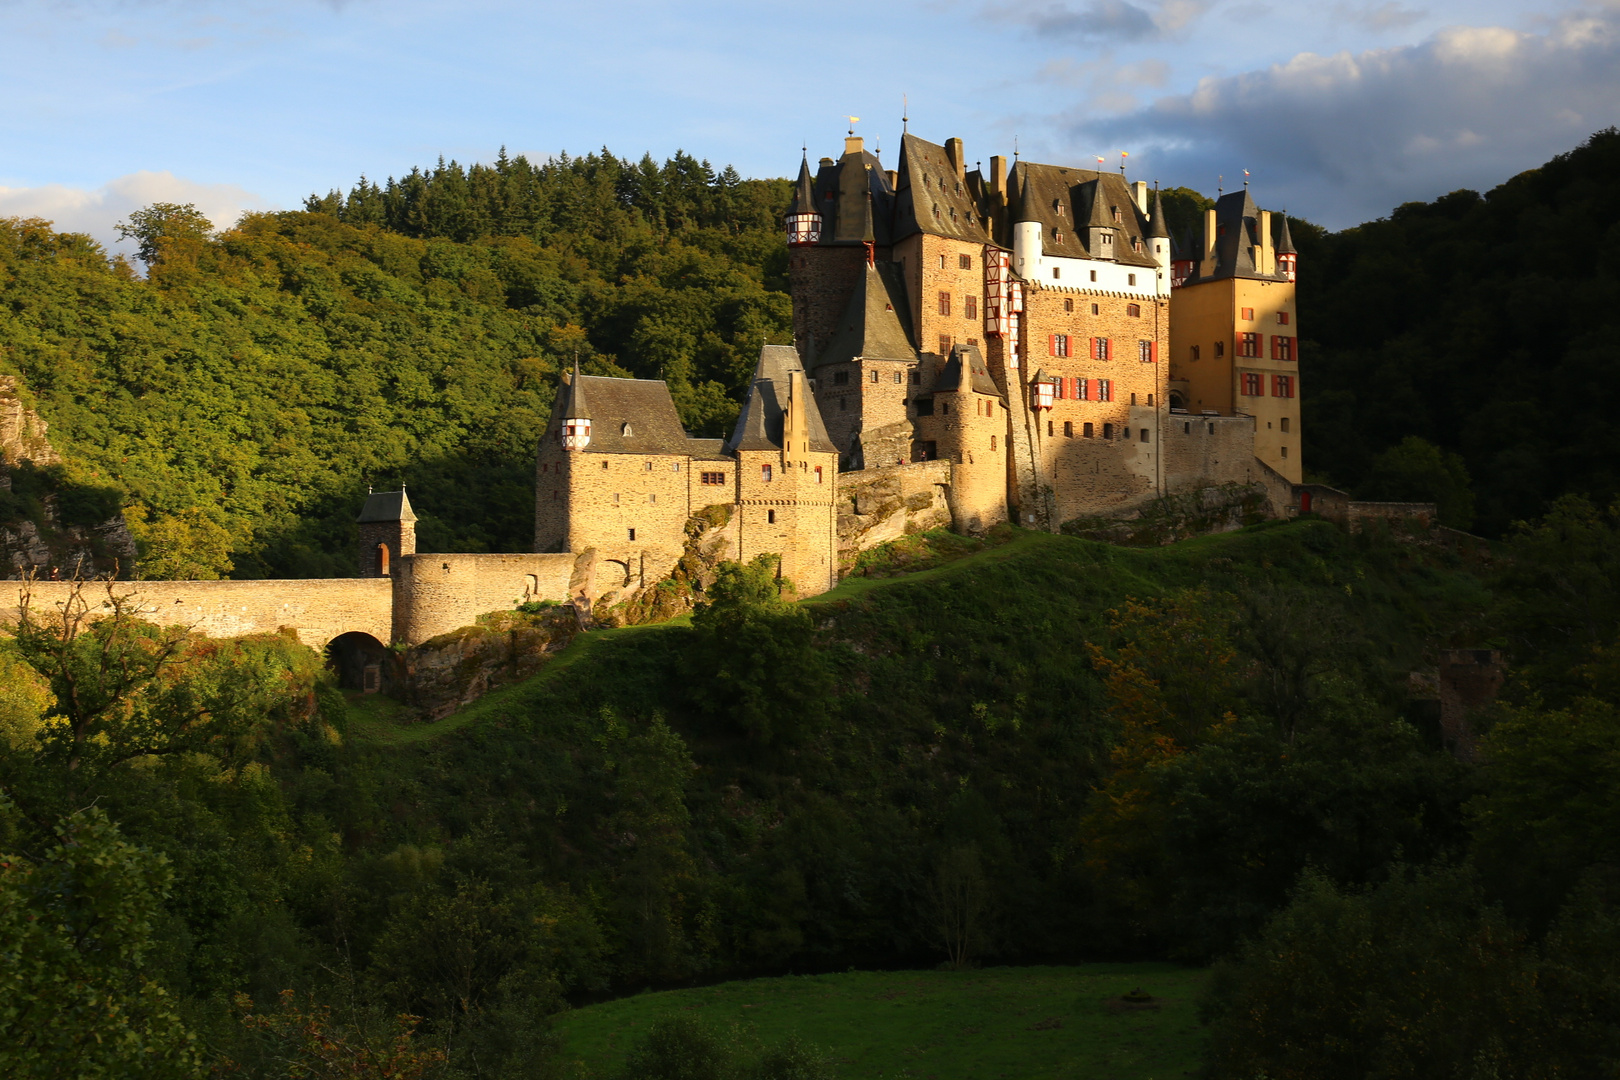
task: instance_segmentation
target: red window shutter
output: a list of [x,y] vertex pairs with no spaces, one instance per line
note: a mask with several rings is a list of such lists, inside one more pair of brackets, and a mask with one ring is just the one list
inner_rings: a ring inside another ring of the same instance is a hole
[[1296,363],[1300,360],[1299,351],[1299,339],[1296,337],[1290,337],[1290,343],[1291,347],[1290,351],[1291,359]]
[[1113,348],[1112,339],[1105,339],[1104,353],[1106,358],[1111,359],[1114,357],[1115,353]]
[[1278,359],[1278,335],[1271,335],[1271,351],[1270,358],[1274,360]]
[[1150,362],[1156,363],[1158,358],[1157,353],[1157,343],[1155,339],[1149,343],[1149,358]]
[[1053,356],[1057,355],[1057,334],[1053,334],[1049,336],[1049,355]]

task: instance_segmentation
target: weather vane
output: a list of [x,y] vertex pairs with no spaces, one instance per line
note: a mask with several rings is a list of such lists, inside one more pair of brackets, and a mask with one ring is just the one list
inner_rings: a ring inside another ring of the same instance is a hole
[[854,125],[859,122],[860,118],[856,116],[847,116],[846,118],[849,122],[850,125],[848,135],[853,136]]

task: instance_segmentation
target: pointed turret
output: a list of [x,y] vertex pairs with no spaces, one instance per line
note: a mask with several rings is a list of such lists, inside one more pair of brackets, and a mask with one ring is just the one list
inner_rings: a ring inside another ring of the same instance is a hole
[[875,265],[875,235],[871,194],[869,190],[863,205],[863,224],[862,243],[865,249],[867,263],[869,267]]
[[801,169],[795,187],[794,201],[784,219],[788,243],[792,246],[814,244],[820,241],[822,218],[816,207],[811,176],[806,155],[801,162]]
[[1032,186],[1027,175],[1020,174],[1019,192],[1015,202],[1015,211],[1012,219],[1014,224],[1029,222],[1039,222],[1041,218],[1033,202]]
[[562,441],[566,450],[583,450],[590,444],[592,419],[585,395],[585,390],[577,356],[576,356],[570,381],[566,385],[566,400],[563,404],[562,427]]
[[1033,185],[1025,168],[1015,166],[1018,188],[1011,217],[1013,238],[1014,267],[1018,275],[1027,279],[1039,275],[1044,249],[1041,219],[1034,201]]
[[370,492],[357,519],[359,527],[359,568],[361,577],[390,576],[396,558],[415,554],[415,527],[416,518],[403,486],[397,492]]
[[1154,194],[1150,226],[1149,239],[1169,239],[1170,235],[1165,218],[1161,195],[1156,188]]
[[1285,211],[1281,215],[1281,227],[1276,249],[1278,273],[1289,281],[1295,281],[1297,277],[1297,252],[1291,238],[1287,215]]

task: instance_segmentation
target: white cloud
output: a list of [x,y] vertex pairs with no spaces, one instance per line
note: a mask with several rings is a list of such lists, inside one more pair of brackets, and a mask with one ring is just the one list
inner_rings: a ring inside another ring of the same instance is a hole
[[1620,9],[1611,7],[1567,16],[1535,34],[1499,27],[1449,27],[1416,45],[1324,56],[1305,52],[1263,70],[1203,80],[1192,90],[1110,118],[1076,111],[1061,121],[1076,149],[1104,140],[1139,147],[1141,159],[1165,181],[1210,189],[1217,173],[1236,174],[1245,166],[1254,170],[1258,197],[1338,226],[1386,213],[1401,201],[1428,199],[1459,187],[1487,188],[1575,146],[1592,132],[1620,122]]
[[1141,3],[1132,3],[1127,0],[1087,0],[1079,5],[1056,1],[1040,8],[1016,3],[991,5],[984,14],[994,21],[1021,24],[1040,39],[1081,43],[1108,41],[1128,42],[1158,39],[1178,31],[1201,15],[1209,7],[1208,0],[1145,0]]
[[130,244],[119,245],[114,226],[135,210],[156,202],[193,203],[219,228],[232,226],[244,211],[270,209],[269,204],[261,197],[233,184],[202,184],[167,172],[140,171],[116,178],[98,189],[75,188],[57,184],[34,187],[0,187],[0,217],[38,217],[54,222],[57,231],[87,233],[109,248],[132,249]]

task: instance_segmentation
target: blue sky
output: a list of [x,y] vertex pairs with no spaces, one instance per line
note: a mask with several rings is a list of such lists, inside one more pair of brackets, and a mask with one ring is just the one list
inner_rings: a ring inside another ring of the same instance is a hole
[[1,0],[0,215],[39,215],[110,240],[113,222],[151,200],[194,201],[222,225],[245,209],[297,207],[304,195],[446,158],[489,160],[501,146],[533,156],[597,149],[661,158],[679,148],[749,176],[790,175],[805,141],[813,157],[838,153],[847,113],[890,157],[898,147],[902,94],[910,96],[911,130],[933,141],[962,136],[971,161],[1018,149],[1031,160],[1081,164],[1129,150],[1131,176],[1213,192],[1222,173],[1229,189],[1248,167],[1259,201],[1336,227],[1379,216],[1401,201],[1492,185],[1620,121],[1620,0],[1583,4],[1538,0],[1325,0],[946,0],[791,3],[518,3],[507,0],[282,0],[277,4],[207,0]]

